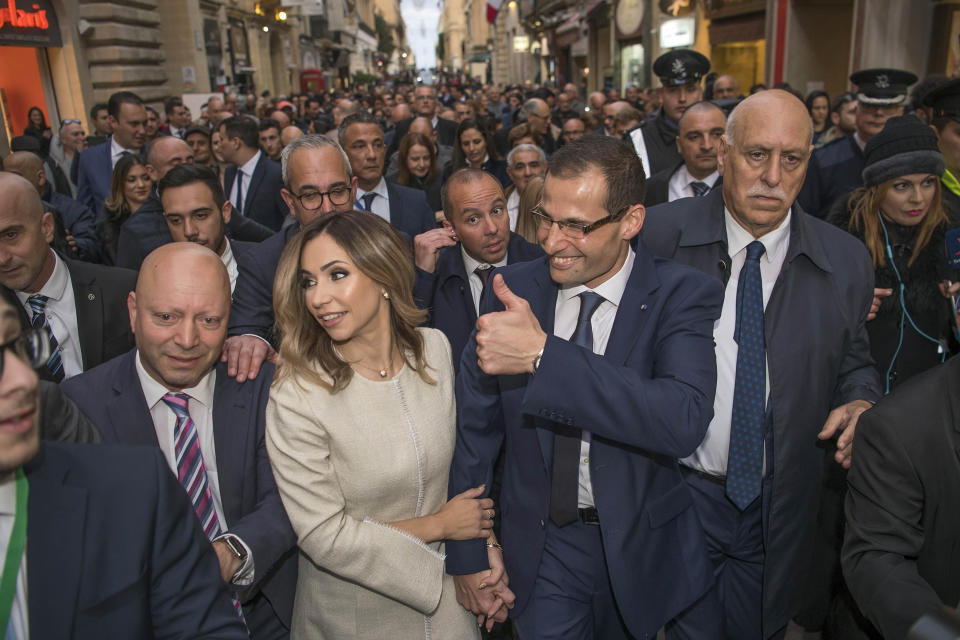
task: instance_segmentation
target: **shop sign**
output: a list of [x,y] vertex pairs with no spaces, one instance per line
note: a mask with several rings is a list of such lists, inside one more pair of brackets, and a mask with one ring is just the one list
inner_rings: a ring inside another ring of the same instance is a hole
[[695,40],[695,17],[689,17],[664,21],[660,26],[660,45],[661,49],[667,49],[679,47],[688,47],[693,45]]
[[526,52],[529,48],[529,37],[525,35],[519,35],[513,37],[513,51],[519,53]]
[[36,47],[62,47],[62,40],[55,12],[49,0],[0,0],[0,45]]

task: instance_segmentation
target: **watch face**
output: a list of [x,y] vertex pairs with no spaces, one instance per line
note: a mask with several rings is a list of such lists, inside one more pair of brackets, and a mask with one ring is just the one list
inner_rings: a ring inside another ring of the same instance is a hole
[[243,546],[232,537],[225,537],[225,540],[228,546],[238,558],[245,559],[246,555],[246,551]]

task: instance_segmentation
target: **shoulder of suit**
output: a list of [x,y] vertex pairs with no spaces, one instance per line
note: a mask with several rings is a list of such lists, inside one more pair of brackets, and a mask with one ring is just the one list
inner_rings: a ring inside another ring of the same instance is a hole
[[834,140],[815,150],[813,155],[821,166],[829,166],[844,163],[856,155],[852,147],[848,135]]
[[[944,363],[914,376],[897,387],[896,392],[879,400],[858,425],[858,438],[863,424],[864,432],[875,429],[884,429],[902,442],[905,448],[924,447],[923,436],[945,431],[941,420],[930,419],[931,414],[941,411],[950,412],[950,395],[960,375],[960,358],[950,358]],[[910,417],[910,429],[903,429],[903,421],[906,416]],[[928,419],[917,420],[918,415]]]
[[263,362],[259,372],[256,377],[248,379],[241,383],[227,373],[227,363],[218,361],[215,368],[218,389],[229,389],[231,393],[238,393],[250,398],[251,393],[261,396],[265,399],[269,392],[275,373],[275,365],[268,361]]
[[508,247],[508,263],[523,262],[533,260],[544,255],[543,251],[539,244],[530,242],[520,235],[511,231]]
[[66,258],[64,261],[72,278],[81,278],[85,280],[96,279],[105,283],[117,283],[126,284],[130,282],[135,284],[138,274],[135,270],[120,267],[96,264],[88,262]]

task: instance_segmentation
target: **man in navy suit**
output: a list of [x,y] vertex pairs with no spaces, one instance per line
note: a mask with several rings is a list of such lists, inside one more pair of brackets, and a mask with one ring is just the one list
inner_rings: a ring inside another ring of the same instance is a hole
[[0,234],[5,240],[0,251],[0,294],[18,311],[24,327],[41,326],[56,340],[57,350],[40,372],[43,378],[56,381],[78,374],[130,349],[134,344],[125,308],[125,299],[135,285],[136,275],[133,271],[62,258],[50,246],[54,231],[53,215],[43,211],[39,196],[33,186],[20,176],[4,172],[0,176]]
[[[242,385],[226,374],[224,365],[217,365],[224,338],[230,305],[229,282],[225,267],[212,251],[192,243],[172,243],[155,250],[143,264],[135,291],[127,301],[138,348],[62,385],[65,391],[100,430],[104,442],[160,447],[172,472],[191,485],[189,490],[197,515],[219,560],[221,577],[241,603],[244,618],[254,638],[281,638],[288,637],[296,579],[296,539],[279,498],[267,456],[264,439],[264,416],[272,375],[263,375]],[[200,462],[187,463],[198,452]]]
[[288,208],[280,194],[283,185],[280,165],[264,154],[259,148],[259,132],[257,123],[247,116],[233,116],[220,123],[219,130],[222,141],[221,152],[225,160],[229,163],[224,175],[225,191],[234,208],[235,213],[252,219],[275,231],[280,230],[289,212]]
[[[242,639],[247,637],[218,573],[217,560],[205,539],[182,489],[166,468],[159,452],[141,448],[40,442],[38,377],[30,367],[44,363],[50,347],[43,332],[22,333],[14,307],[0,300],[0,524],[6,533],[0,539],[0,557],[6,558],[15,584],[6,637],[47,639],[137,637]],[[9,553],[11,544],[25,544],[25,550]],[[25,518],[24,533],[17,535],[17,521]]]
[[120,91],[110,96],[108,103],[109,122],[113,132],[106,142],[86,149],[77,158],[78,173],[77,180],[77,200],[95,212],[101,211],[109,194],[115,164],[124,153],[142,153],[145,137],[146,110],[142,101],[136,94],[128,91]]
[[481,295],[494,268],[535,259],[543,255],[542,250],[511,231],[505,196],[499,182],[490,174],[478,169],[464,168],[454,173],[443,186],[442,197],[447,224],[442,228],[436,228],[415,237],[416,277],[414,296],[419,307],[431,311],[425,325],[441,329],[450,343],[455,369],[459,370],[460,356],[475,326]]
[[713,418],[701,447],[680,461],[708,540],[717,584],[676,623],[676,637],[757,639],[780,638],[801,603],[800,592],[813,550],[823,466],[823,450],[816,443],[838,435],[836,461],[849,466],[857,417],[879,397],[879,378],[871,359],[865,322],[873,299],[873,267],[863,244],[845,232],[811,217],[795,203],[811,153],[812,125],[804,104],[785,91],[771,90],[752,95],[732,110],[718,157],[723,187],[702,198],[686,198],[651,209],[641,238],[654,254],[689,265],[725,282],[723,311],[713,330],[719,372]]
[[358,188],[354,205],[357,209],[371,211],[411,237],[435,228],[435,217],[423,191],[390,183],[383,178],[383,172],[386,150],[383,133],[376,119],[368,113],[360,112],[345,118],[339,128],[339,140],[350,161],[353,175],[357,176]]
[[175,167],[159,182],[158,189],[163,209],[163,215],[173,242],[194,242],[210,249],[219,256],[227,270],[230,279],[231,293],[235,290],[238,274],[237,259],[256,244],[232,239],[227,234],[228,225],[232,217],[232,204],[225,198],[216,170],[206,166],[190,163]]
[[[505,437],[505,466],[500,511],[504,552],[482,540],[447,542],[447,571],[455,576],[459,601],[476,614],[500,619],[516,594],[512,617],[521,638],[608,639],[650,636],[707,592],[713,578],[702,531],[676,460],[695,451],[709,424],[716,376],[711,329],[720,312],[721,284],[693,269],[653,257],[640,242],[630,245],[644,223],[642,166],[630,145],[612,137],[587,136],[561,148],[550,160],[538,220],[538,238],[547,258],[501,268],[492,278],[493,293],[483,297],[476,332],[463,353],[457,383],[458,432],[450,479],[450,492],[491,482],[494,460]],[[509,575],[509,590],[501,580],[503,564]]]

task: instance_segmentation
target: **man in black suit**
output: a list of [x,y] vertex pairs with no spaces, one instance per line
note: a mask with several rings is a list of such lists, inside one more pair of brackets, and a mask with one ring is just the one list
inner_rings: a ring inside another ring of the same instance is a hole
[[272,298],[274,277],[281,254],[289,238],[316,217],[335,210],[353,210],[358,180],[352,173],[349,160],[341,147],[333,140],[323,135],[306,135],[295,140],[282,152],[282,169],[285,185],[281,193],[297,221],[238,257],[238,276],[229,323],[228,338],[224,345],[222,360],[228,363],[227,372],[240,382],[257,376],[263,361],[276,359],[272,330],[274,319]]
[[182,489],[166,468],[159,452],[138,448],[41,442],[38,379],[31,366],[43,366],[50,346],[42,332],[23,333],[15,309],[0,299],[0,505],[0,523],[13,534],[0,538],[0,554],[7,559],[14,589],[5,631],[6,637],[64,640],[71,638],[227,638],[239,640],[247,637],[218,575],[217,559],[205,540]]
[[[437,134],[438,144],[453,147],[456,143],[457,122],[446,120],[438,117],[437,100],[435,88],[429,85],[418,85],[414,91],[414,117],[424,117],[430,119],[432,125]],[[399,148],[399,143],[408,131],[413,118],[398,121],[386,157],[390,157]]]
[[129,270],[64,259],[50,248],[49,243],[53,236],[53,216],[42,209],[40,198],[31,184],[21,177],[5,172],[0,174],[0,231],[5,239],[0,250],[0,294],[18,310],[24,327],[42,327],[55,339],[58,347],[42,371],[42,377],[56,381],[78,374],[130,349],[134,345],[125,311],[125,297],[135,286],[136,274]]
[[63,389],[98,427],[105,442],[158,447],[193,502],[196,515],[219,560],[221,577],[241,603],[243,615],[253,638],[288,638],[296,579],[296,539],[279,498],[267,456],[264,437],[265,413],[272,374],[241,384],[226,375],[225,366],[218,363],[230,308],[229,280],[222,262],[211,250],[192,243],[172,243],[155,250],[143,264],[135,291],[128,299],[129,314],[136,338],[137,348],[63,384]]
[[726,123],[726,117],[722,109],[710,102],[697,102],[687,109],[680,118],[676,144],[683,161],[676,166],[666,169],[654,175],[648,180],[645,205],[649,207],[687,197],[702,197],[715,187],[719,179],[717,155]]
[[916,619],[945,607],[955,607],[960,599],[960,513],[955,506],[960,502],[960,399],[956,396],[960,383],[960,359],[954,357],[941,366],[913,378],[862,416],[856,435],[856,456],[849,472],[846,505],[846,538],[841,559],[847,584],[862,613],[875,624],[885,638],[903,638]]
[[350,161],[352,172],[358,182],[355,204],[356,209],[371,211],[411,237],[435,228],[435,218],[423,191],[387,182],[383,176],[384,161],[386,157],[386,147],[383,140],[383,133],[374,117],[365,111],[344,118],[339,128],[339,140]]
[[702,444],[693,455],[681,460],[715,565],[716,585],[675,625],[673,637],[779,638],[800,604],[799,593],[811,558],[823,467],[823,452],[815,443],[838,435],[836,461],[848,467],[857,417],[880,396],[879,379],[870,355],[865,322],[873,299],[873,267],[863,245],[847,233],[813,218],[795,204],[811,151],[812,125],[804,104],[785,91],[762,91],[744,100],[730,115],[719,159],[723,185],[704,198],[688,198],[651,208],[643,232],[643,242],[657,255],[697,267],[726,283],[722,315],[714,328],[718,373],[714,415]]
[[232,293],[235,288],[238,276],[237,260],[239,255],[253,247],[254,243],[239,241],[227,237],[227,225],[231,219],[232,205],[225,197],[215,169],[195,164],[184,164],[173,168],[159,183],[158,188],[164,215],[173,242],[194,242],[210,249],[219,256],[228,272]]
[[450,343],[455,369],[459,370],[460,356],[476,324],[481,294],[485,290],[490,274],[495,267],[532,260],[542,256],[542,250],[511,231],[504,192],[498,181],[490,174],[478,169],[464,168],[452,174],[443,187],[442,196],[447,225],[414,237],[417,275],[413,293],[418,306],[431,312],[425,325],[441,329]]
[[235,213],[252,219],[275,231],[280,231],[289,211],[280,194],[282,183],[280,165],[269,158],[259,148],[259,132],[257,123],[247,116],[233,116],[220,123],[221,151],[224,158],[231,166],[227,167],[224,177],[225,191],[234,208]]

